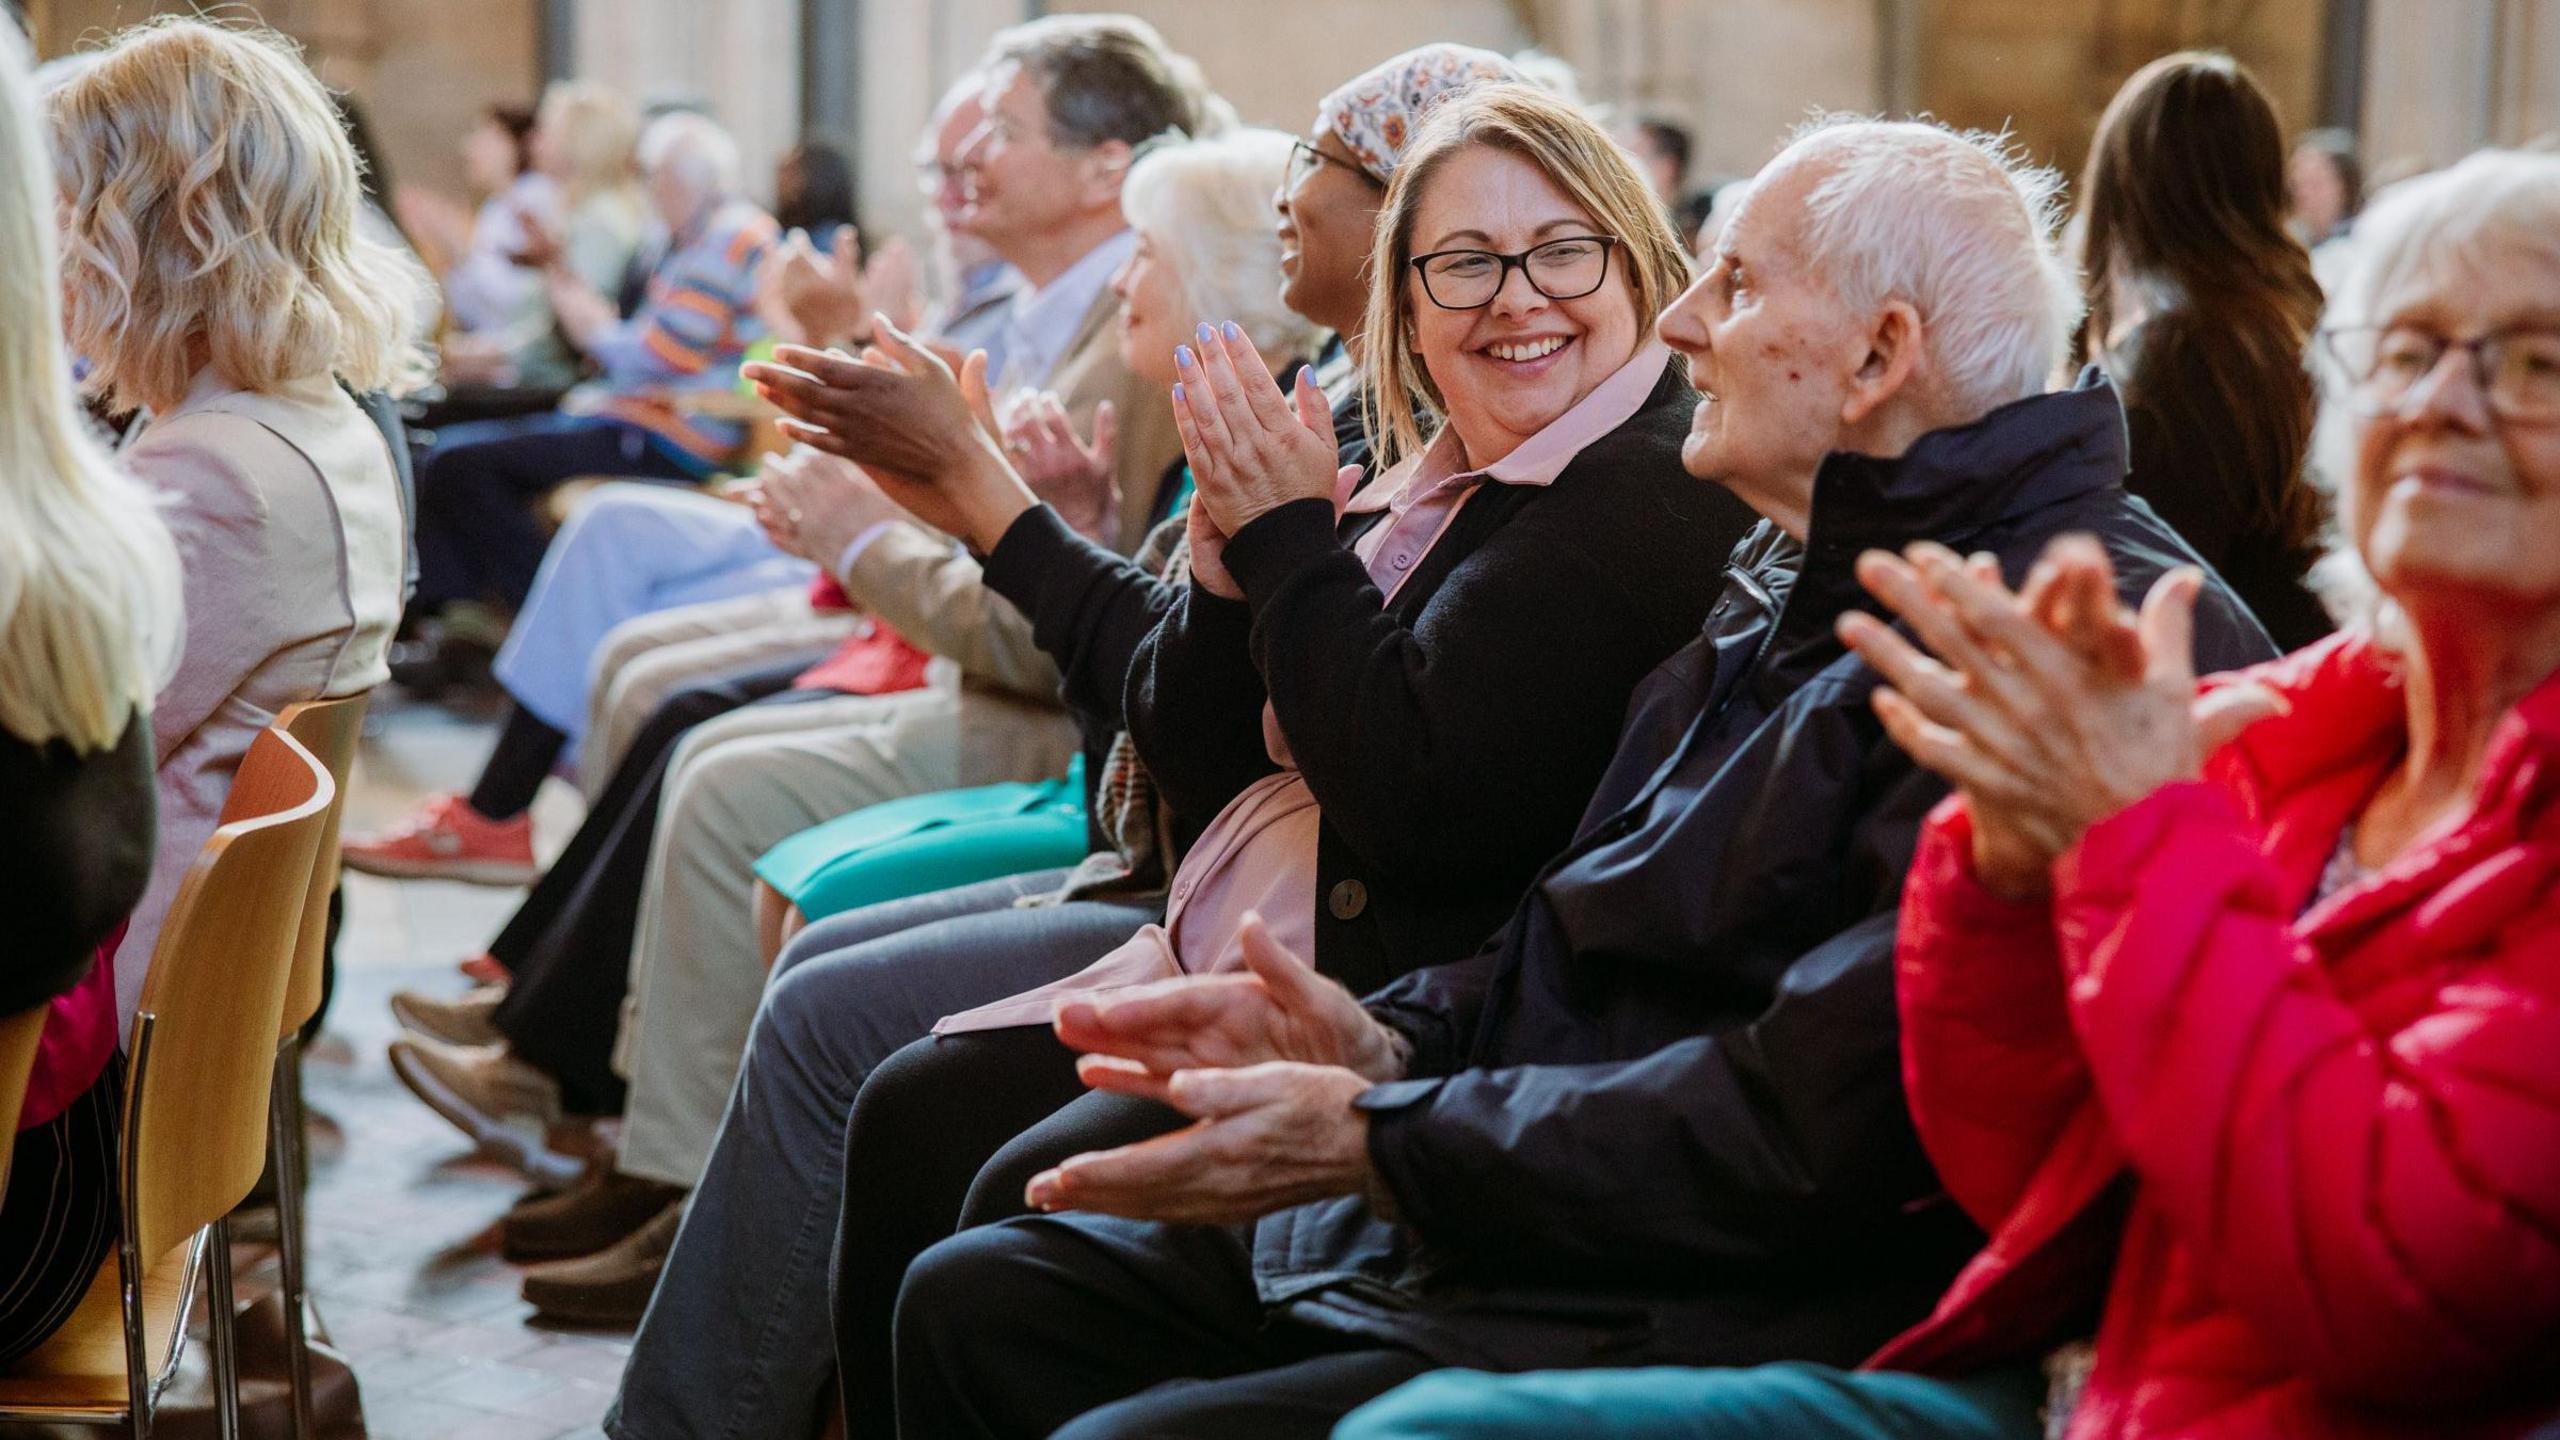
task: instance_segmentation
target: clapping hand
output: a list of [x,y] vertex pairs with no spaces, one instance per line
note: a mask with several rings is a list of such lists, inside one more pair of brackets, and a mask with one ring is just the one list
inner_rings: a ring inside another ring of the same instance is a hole
[[957,374],[943,358],[912,340],[884,317],[875,317],[879,343],[863,360],[800,346],[779,346],[773,363],[749,364],[744,371],[761,396],[785,413],[778,427],[797,441],[862,466],[896,502],[922,521],[986,551],[1020,512],[1037,503],[999,450],[985,384],[983,351],[967,357]]
[[1307,369],[1299,370],[1293,396],[1284,396],[1263,359],[1232,322],[1219,329],[1203,324],[1197,330],[1198,349],[1179,347],[1173,409],[1196,488],[1195,503],[1220,535],[1231,537],[1268,511],[1300,499],[1335,497],[1357,481],[1359,467],[1339,467],[1329,403]]
[[542,271],[547,295],[557,323],[570,340],[583,350],[591,347],[601,333],[615,324],[620,318],[614,303],[563,266],[554,266]]
[[864,262],[854,226],[838,228],[830,252],[817,252],[804,231],[794,230],[769,256],[757,275],[755,311],[777,338],[796,344],[828,345],[861,341],[867,320],[876,312],[887,314],[903,326],[916,323],[919,268],[912,247],[894,236]]
[[1110,544],[1122,499],[1117,473],[1117,413],[1107,399],[1096,406],[1091,443],[1080,440],[1060,399],[1053,393],[1041,391],[1013,407],[1004,428],[1005,448],[1031,492],[1055,509],[1073,530],[1098,543]]
[[764,460],[755,482],[740,491],[768,536],[778,548],[832,572],[848,545],[875,524],[909,517],[860,466],[805,446],[797,446]]
[[2169,572],[2153,585],[2137,618],[2118,604],[2114,571],[2103,549],[2087,537],[2065,537],[2048,548],[2021,594],[2012,594],[1988,559],[1966,561],[1934,543],[1911,546],[1900,556],[1871,550],[1857,563],[1861,583],[1912,626],[1926,652],[1868,614],[1844,614],[1838,633],[1889,682],[1874,693],[1874,709],[1897,744],[1963,792],[1973,822],[1975,871],[1987,888],[2018,899],[2045,893],[2052,863],[2095,823],[2167,784],[2199,775],[2204,757],[2251,722],[2281,709],[2279,698],[2257,685],[2230,685],[2198,698],[2192,659],[2193,610],[2204,579],[2192,566]]

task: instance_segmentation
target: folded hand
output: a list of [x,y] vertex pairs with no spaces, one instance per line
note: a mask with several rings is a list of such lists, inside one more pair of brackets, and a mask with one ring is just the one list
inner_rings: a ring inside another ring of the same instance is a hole
[[1353,1104],[1372,1082],[1348,1068],[1273,1061],[1241,1069],[1186,1070],[1173,1075],[1160,1097],[1198,1123],[1132,1146],[1080,1155],[1036,1176],[1027,1187],[1026,1202],[1039,1210],[1080,1210],[1180,1223],[1236,1224],[1313,1200],[1364,1192],[1370,1180],[1366,1117]]
[[1090,1085],[1163,1098],[1162,1086],[1177,1071],[1288,1061],[1349,1068],[1374,1081],[1397,1078],[1403,1058],[1391,1035],[1342,985],[1318,973],[1271,938],[1260,916],[1248,913],[1238,934],[1247,969],[1239,973],[1184,977],[1132,987],[1098,998],[1061,1000],[1053,1024],[1062,1043],[1083,1053],[1078,1068]]

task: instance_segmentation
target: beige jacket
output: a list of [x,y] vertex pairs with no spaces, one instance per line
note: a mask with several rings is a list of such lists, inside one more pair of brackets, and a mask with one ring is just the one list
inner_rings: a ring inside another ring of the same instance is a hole
[[158,695],[152,717],[157,749],[159,822],[154,873],[117,956],[120,1025],[130,1021],[154,942],[178,884],[214,828],[231,780],[254,737],[293,702],[358,694],[386,679],[386,648],[401,611],[408,522],[392,456],[380,432],[325,373],[260,393],[233,390],[207,370],[178,407],[153,419],[121,457],[130,472],[158,494],[182,564],[186,628],[177,670]]
[[[839,577],[849,596],[919,646],[954,661],[962,670],[960,784],[974,785],[1060,774],[1078,748],[1078,735],[1057,699],[1061,679],[1054,663],[1034,642],[1031,623],[1010,602],[985,588],[980,564],[943,536],[918,526],[898,524],[864,545],[849,573]],[[1145,537],[1159,488],[1181,447],[1167,394],[1131,373],[1118,356],[1119,297],[1104,290],[1046,380],[1086,434],[1099,401],[1110,398],[1121,418],[1118,469],[1123,498],[1114,549],[1132,555]]]

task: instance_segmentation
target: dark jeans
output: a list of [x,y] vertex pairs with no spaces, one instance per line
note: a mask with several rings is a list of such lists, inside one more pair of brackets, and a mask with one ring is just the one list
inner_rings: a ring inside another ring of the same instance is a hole
[[416,543],[420,569],[412,613],[430,613],[457,600],[484,600],[519,608],[529,592],[548,541],[547,529],[533,515],[530,505],[569,479],[590,475],[685,483],[698,478],[659,447],[646,430],[614,418],[544,414],[452,425],[440,431],[417,474]]
[[622,1108],[626,1083],[612,1070],[611,1058],[628,984],[634,933],[667,770],[680,739],[695,726],[751,703],[788,704],[834,693],[790,690],[791,681],[823,654],[816,651],[776,661],[765,661],[702,680],[671,693],[643,726],[572,839],[491,945],[490,953],[512,973],[508,992],[494,1019],[515,1054],[552,1075],[562,1086],[564,1103],[575,1113],[611,1115]]
[[1421,1354],[1273,1318],[1258,1296],[1250,1265],[1249,1230],[1223,1227],[1160,1225],[1095,1216],[1034,1216],[964,1232],[927,1250],[909,1270],[896,1319],[896,1387],[901,1434],[922,1437],[1201,1437],[1205,1440],[1256,1440],[1268,1436],[1322,1440],[1345,1414],[1435,1366]]
[[846,1129],[843,1205],[835,1252],[835,1339],[850,1440],[889,1436],[897,1431],[892,1364],[892,1325],[901,1284],[915,1257],[960,1229],[1027,1214],[1023,1194],[1032,1175],[1077,1153],[1135,1143],[1189,1123],[1177,1112],[1149,1101],[1087,1092],[1075,1073],[1074,1057],[1047,1028],[1028,1026],[927,1038],[910,1044],[882,1063],[863,1086]]
[[[992,881],[846,912],[813,926],[787,946],[761,1003],[717,1139],[633,1347],[620,1392],[604,1427],[617,1440],[812,1435],[828,1396],[831,1358],[826,1281],[830,1246],[905,1259],[952,1230],[976,1163],[1042,1111],[1026,1094],[1059,1104],[1059,1065],[1035,1066],[1037,1074],[988,1076],[985,1087],[945,1100],[943,1116],[1023,1116],[1007,1130],[1002,1119],[929,1134],[909,1150],[863,1159],[878,1169],[846,1176],[848,1117],[877,1067],[917,1041],[941,1017],[1073,973],[1157,917],[1153,904],[1089,901],[1032,909],[1014,908],[1015,898],[1055,887],[1062,871]],[[837,1235],[846,1189],[872,1194],[917,1193],[907,1214],[940,1217],[931,1233]],[[859,1435],[886,1433],[886,1364],[871,1364],[846,1384]],[[1042,1030],[1011,1031],[1065,1055]],[[886,1356],[885,1306],[877,1353]]]

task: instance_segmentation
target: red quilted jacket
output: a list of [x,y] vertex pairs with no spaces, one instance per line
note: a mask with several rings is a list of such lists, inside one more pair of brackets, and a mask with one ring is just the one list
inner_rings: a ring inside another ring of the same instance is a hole
[[1919,1130],[1951,1194],[1992,1236],[1931,1316],[1870,1363],[1951,1374],[2038,1351],[2099,1314],[2096,1367],[2067,1433],[2088,1437],[2515,1435],[2560,1411],[2560,678],[2545,682],[2500,727],[2469,815],[2372,875],[2304,909],[2342,834],[2404,747],[2404,705],[2389,662],[2366,642],[2343,636],[2255,672],[2293,703],[2211,758],[2204,781],[2170,786],[2093,828],[2057,868],[2050,904],[2016,905],[1994,898],[1970,875],[1967,816],[1955,801],[1933,815],[1906,892],[1898,957],[1906,1084]]

